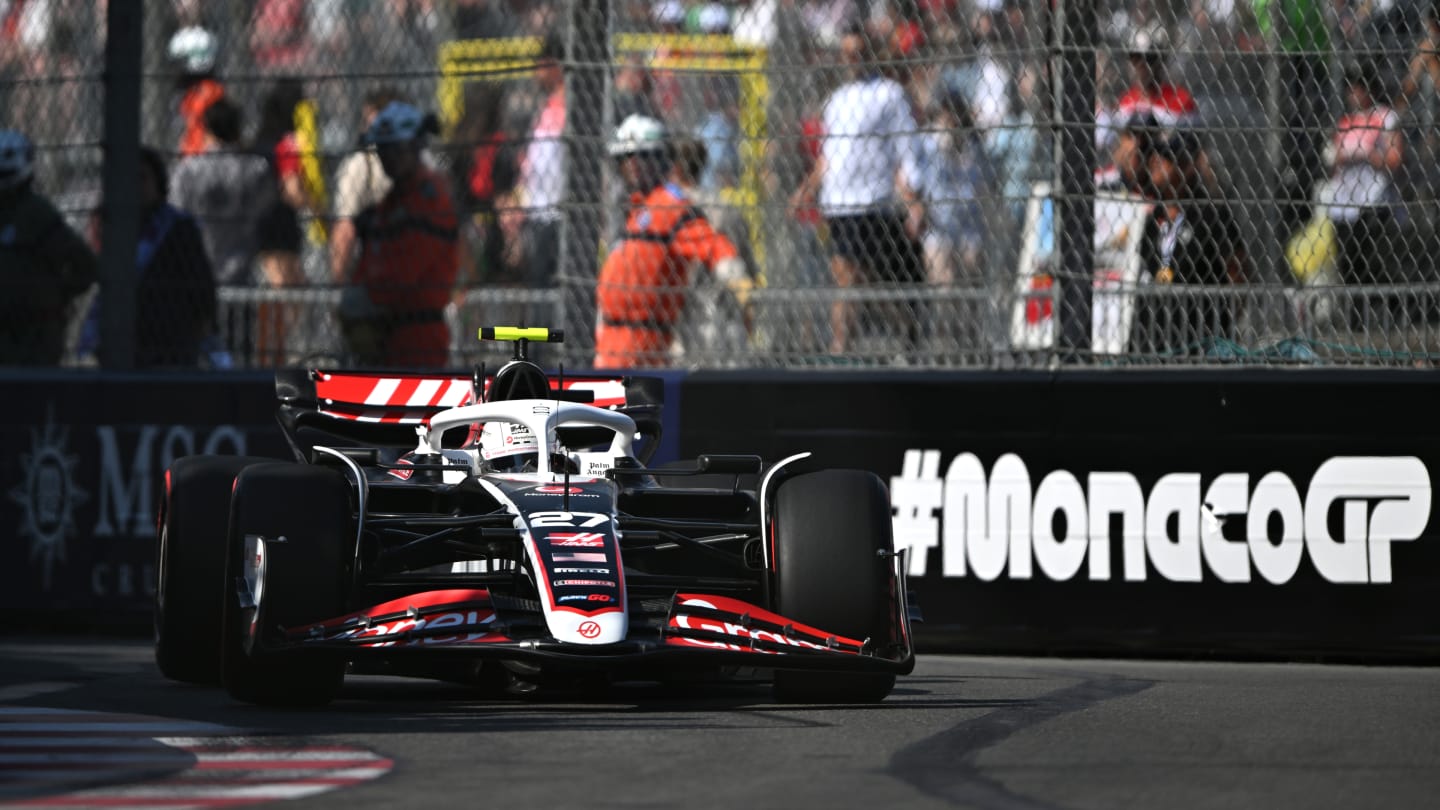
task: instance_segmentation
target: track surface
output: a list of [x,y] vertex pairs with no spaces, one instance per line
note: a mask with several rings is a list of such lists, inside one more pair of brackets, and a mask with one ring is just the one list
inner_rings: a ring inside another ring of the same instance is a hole
[[[94,796],[149,796],[153,806],[185,806],[180,791],[205,751],[294,751],[346,759],[346,778],[301,774],[295,784],[325,785],[326,791],[267,788],[250,794],[216,793],[190,806],[236,805],[220,798],[293,799],[275,807],[337,808],[458,807],[962,807],[1033,810],[1060,808],[1277,808],[1433,807],[1440,798],[1440,669],[926,656],[883,705],[858,708],[776,706],[764,684],[741,684],[705,691],[623,685],[600,700],[532,702],[482,700],[463,689],[438,682],[352,676],[340,701],[324,711],[276,712],[239,705],[218,690],[171,685],[154,672],[147,643],[108,640],[0,639],[0,806],[93,806]],[[117,714],[137,728],[181,729],[188,738],[157,731],[167,742],[140,741],[159,757],[118,773],[90,767],[88,784],[33,751],[55,751],[56,741],[5,733],[6,718],[58,716],[40,708]],[[212,755],[224,762],[249,753]],[[177,739],[191,748],[174,754]]]

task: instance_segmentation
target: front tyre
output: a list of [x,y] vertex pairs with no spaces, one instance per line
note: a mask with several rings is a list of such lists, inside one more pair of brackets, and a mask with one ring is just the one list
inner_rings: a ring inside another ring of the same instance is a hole
[[[774,534],[777,610],[784,617],[830,632],[883,645],[890,641],[894,624],[892,582],[893,546],[889,499],[884,483],[874,474],[859,470],[827,470],[798,476],[783,483],[776,494]],[[877,703],[890,693],[895,681],[894,673],[776,670],[773,690],[778,701],[793,703]]]
[[235,456],[187,456],[176,460],[166,472],[156,547],[157,578],[154,611],[155,660],[162,675],[171,680],[212,686],[220,681],[221,592],[223,588],[230,495],[236,476],[248,466],[274,461],[266,458]]
[[347,578],[346,550],[353,548],[353,520],[348,481],[337,471],[302,464],[276,463],[247,468],[238,478],[231,505],[221,657],[221,682],[234,698],[249,703],[276,706],[315,706],[331,702],[342,687],[344,657],[327,651],[275,649],[291,640],[284,631],[340,615],[344,610]]

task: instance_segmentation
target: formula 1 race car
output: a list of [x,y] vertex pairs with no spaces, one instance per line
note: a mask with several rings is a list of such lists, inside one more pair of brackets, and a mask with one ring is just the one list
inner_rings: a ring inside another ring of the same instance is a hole
[[155,621],[157,665],[167,678],[192,683],[221,683],[238,700],[267,705],[321,705],[336,697],[347,669],[475,681],[516,695],[564,679],[685,679],[737,671],[772,674],[776,699],[789,702],[868,702],[882,700],[915,663],[902,558],[893,552],[888,490],[874,473],[856,470],[805,471],[808,453],[765,464],[758,456],[704,455],[683,464],[646,467],[658,444],[663,383],[656,378],[550,377],[526,357],[528,341],[560,341],[558,329],[482,328],[481,338],[514,341],[513,359],[488,378],[483,368],[463,377],[292,370],[277,373],[278,419],[297,460],[210,456],[181,457],[167,470],[159,520]]

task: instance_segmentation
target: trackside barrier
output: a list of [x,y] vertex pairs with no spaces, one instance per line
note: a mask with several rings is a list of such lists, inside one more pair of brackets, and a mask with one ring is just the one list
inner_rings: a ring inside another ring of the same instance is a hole
[[56,627],[148,629],[150,599],[153,594],[156,509],[163,491],[163,473],[173,459],[192,453],[239,454],[284,457],[289,453],[274,417],[274,385],[272,373],[185,374],[161,375],[55,372],[49,374],[7,375],[4,382],[7,404],[0,422],[0,539],[0,605],[8,616],[19,617],[17,631]]
[[751,451],[772,459],[811,449],[818,465],[870,468],[890,484],[896,547],[910,549],[909,580],[925,617],[915,632],[923,650],[1079,653],[1440,658],[1440,516],[1433,488],[1440,475],[1440,377],[1431,372],[1241,370],[1172,371],[945,373],[690,374],[683,388],[681,454]]
[[[909,574],[926,621],[916,627],[921,649],[1003,652],[1440,659],[1440,613],[1432,605],[1440,586],[1440,519],[1432,489],[1440,470],[1440,376],[1428,371],[1238,369],[974,373],[927,371],[700,372],[668,375],[665,460],[704,453],[753,452],[772,459],[810,449],[818,466],[872,469],[890,485],[896,546],[910,550]],[[0,527],[0,604],[16,630],[63,626],[148,632],[156,511],[169,461],[191,452],[287,456],[274,416],[273,379],[269,373],[142,375],[53,372],[6,376],[7,410],[0,418]]]

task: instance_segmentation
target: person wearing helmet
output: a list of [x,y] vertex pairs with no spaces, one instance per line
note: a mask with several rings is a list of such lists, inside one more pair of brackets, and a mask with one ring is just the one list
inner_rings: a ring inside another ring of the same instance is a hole
[[363,211],[356,221],[362,248],[339,315],[352,349],[362,364],[395,367],[437,367],[447,363],[450,335],[442,314],[455,284],[459,263],[458,218],[447,182],[421,160],[426,137],[439,131],[436,119],[410,104],[394,101],[377,114],[366,131],[363,141],[375,147],[378,161],[393,186],[378,204]]
[[635,113],[625,118],[616,130],[615,136],[608,146],[608,152],[617,162],[617,169],[627,191],[631,193],[648,191],[663,181],[671,162],[670,148],[664,125],[655,118]]
[[[336,172],[334,185],[333,218],[329,241],[329,259],[332,279],[341,283],[348,277],[354,257],[357,240],[355,220],[364,209],[378,203],[390,189],[391,183],[384,173],[373,148],[363,146],[343,159]],[[361,127],[367,130],[381,110],[394,101],[401,100],[398,91],[387,86],[372,91],[364,98],[361,108]]]
[[601,266],[597,287],[596,368],[628,368],[660,366],[668,362],[674,338],[673,331],[683,309],[690,265],[701,264],[735,292],[743,307],[751,284],[734,243],[716,231],[679,185],[666,181],[672,157],[664,124],[653,118],[633,114],[620,123],[608,148],[631,199],[625,230]]
[[52,203],[33,189],[35,150],[27,136],[15,130],[0,130],[0,365],[54,365],[60,362],[64,349],[65,331],[73,302],[96,281],[98,268],[95,255]]
[[480,468],[482,472],[518,473],[535,472],[538,468],[539,447],[537,438],[534,433],[524,426],[516,423],[495,421],[485,423],[481,429],[478,442],[480,450]]
[[204,114],[211,104],[225,96],[225,90],[215,75],[218,55],[218,44],[214,35],[197,24],[180,28],[168,43],[167,56],[177,71],[177,88],[182,93],[178,111],[185,126],[178,145],[181,156],[193,156],[206,150],[206,132],[203,122]]

